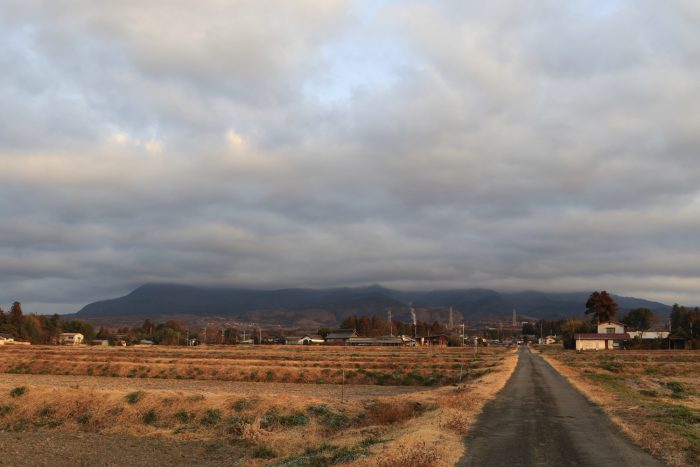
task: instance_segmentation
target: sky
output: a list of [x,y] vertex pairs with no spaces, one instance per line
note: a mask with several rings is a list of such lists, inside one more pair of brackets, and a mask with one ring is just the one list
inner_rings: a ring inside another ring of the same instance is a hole
[[499,290],[589,291],[601,290],[671,303],[700,306],[700,5],[696,0],[533,0],[375,1],[313,0],[36,1],[4,0],[0,7],[0,305],[6,309],[17,299],[29,313],[73,312],[92,301],[120,296],[147,282],[264,288],[353,286],[377,283],[402,290],[487,287]]

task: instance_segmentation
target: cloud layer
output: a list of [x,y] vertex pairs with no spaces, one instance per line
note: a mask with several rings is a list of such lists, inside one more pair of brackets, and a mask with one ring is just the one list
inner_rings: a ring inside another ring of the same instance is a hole
[[402,288],[489,287],[500,289],[589,290],[601,288],[673,303],[700,304],[700,53],[700,6],[689,0],[569,1],[544,0],[526,6],[517,1],[333,1],[31,2],[9,0],[0,5],[0,107],[0,305],[19,299],[34,312],[73,311],[89,301],[119,295],[139,284],[152,281],[261,287],[358,285],[376,282]]

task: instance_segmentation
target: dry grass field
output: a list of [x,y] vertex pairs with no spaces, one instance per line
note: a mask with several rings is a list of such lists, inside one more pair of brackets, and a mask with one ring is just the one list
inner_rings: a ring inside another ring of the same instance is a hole
[[[338,464],[371,465],[453,465],[463,452],[462,437],[485,402],[502,387],[515,366],[517,355],[511,350],[500,348],[481,349],[475,358],[472,349],[446,348],[424,348],[256,347],[151,348],[39,347],[0,348],[0,430],[15,432],[80,432],[94,434],[143,436],[180,442],[222,442],[239,447],[247,465],[329,465]],[[340,386],[344,369],[346,386]]]
[[14,347],[8,346],[1,349],[0,373],[38,374],[205,380],[329,384],[341,383],[345,369],[345,384],[370,384],[396,386],[438,386],[455,383],[459,378],[460,370],[479,376],[497,364],[493,350],[473,357],[464,350],[438,347],[420,348],[288,346],[211,346],[191,348],[154,346],[150,347],[64,347],[48,346]]
[[700,351],[631,350],[621,351],[576,352],[540,346],[544,357],[590,399],[602,407],[615,423],[619,426],[638,444],[668,464],[677,466],[700,465]]

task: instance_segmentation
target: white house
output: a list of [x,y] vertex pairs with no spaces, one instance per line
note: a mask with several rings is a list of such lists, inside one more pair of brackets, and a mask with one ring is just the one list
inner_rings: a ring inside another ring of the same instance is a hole
[[630,339],[629,333],[625,333],[624,324],[618,322],[610,321],[598,324],[597,333],[585,333],[575,334],[576,350],[601,350],[620,349],[623,342]]
[[58,338],[58,342],[62,345],[75,345],[82,344],[84,340],[84,335],[80,333],[61,333]]
[[645,340],[650,339],[667,339],[670,333],[667,331],[631,331],[627,333],[631,339],[638,338]]
[[8,334],[0,334],[0,345],[10,344],[14,343],[14,339],[12,335]]
[[285,339],[285,344],[290,345],[310,345],[314,344],[319,345],[325,343],[325,339],[319,335],[307,335],[301,336],[287,336]]

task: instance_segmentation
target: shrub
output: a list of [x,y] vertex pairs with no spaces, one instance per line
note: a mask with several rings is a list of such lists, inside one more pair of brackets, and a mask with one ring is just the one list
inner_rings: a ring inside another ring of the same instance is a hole
[[28,389],[24,386],[20,386],[13,388],[9,393],[11,397],[19,397],[25,394],[27,390]]
[[144,424],[151,425],[156,421],[158,417],[156,412],[154,409],[150,409],[143,415],[142,420]]
[[672,397],[676,398],[680,398],[684,397],[684,393],[685,391],[683,385],[679,382],[673,381],[665,383],[665,386],[672,391]]
[[255,407],[257,404],[257,400],[253,399],[241,399],[237,401],[232,405],[233,410],[240,412]]
[[55,413],[55,411],[51,406],[47,405],[45,405],[37,411],[37,416],[40,417],[49,417]]
[[194,418],[194,414],[190,412],[188,412],[184,410],[179,410],[181,411],[176,412],[174,416],[179,422],[184,423],[188,423]]
[[146,394],[142,391],[136,391],[129,393],[125,396],[125,400],[130,404],[134,404],[140,401],[145,395]]
[[276,457],[275,452],[269,447],[265,445],[259,445],[253,452],[253,458],[269,459]]
[[227,421],[227,425],[226,432],[233,435],[238,436],[243,436],[251,423],[253,421],[247,417],[239,416],[234,416]]
[[397,402],[393,403],[373,403],[366,405],[367,413],[376,424],[390,424],[406,420],[417,414],[421,413],[423,409],[422,405],[418,403],[402,402]]
[[4,404],[6,405],[0,405],[0,417],[1,417],[9,413],[13,410],[15,406],[8,404]]
[[88,412],[85,413],[80,415],[76,418],[77,422],[82,425],[86,425],[91,419],[92,418],[92,414]]
[[221,411],[217,409],[208,409],[205,413],[201,420],[201,424],[207,426],[214,426],[221,422],[222,415]]
[[324,404],[321,404],[317,405],[310,405],[307,407],[307,411],[313,414],[318,416],[325,415],[331,412],[329,408]]
[[308,416],[301,412],[297,412],[289,415],[281,415],[274,409],[270,409],[262,418],[260,424],[261,427],[266,429],[274,427],[276,425],[287,427],[304,426],[308,424],[309,420]]

